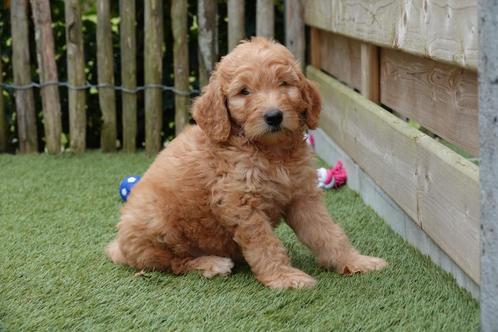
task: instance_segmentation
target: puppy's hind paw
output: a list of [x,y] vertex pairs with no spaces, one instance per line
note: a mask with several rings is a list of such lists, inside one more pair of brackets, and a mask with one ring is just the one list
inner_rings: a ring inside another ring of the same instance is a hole
[[229,258],[214,256],[206,256],[204,261],[202,265],[199,269],[202,271],[202,275],[207,278],[211,278],[215,276],[225,276],[231,273],[231,269],[232,269],[234,265],[233,261]]
[[370,271],[381,270],[387,266],[387,262],[383,259],[377,257],[360,255],[356,254],[348,259],[344,265],[338,267],[338,272],[345,275],[357,274],[358,273],[365,273]]

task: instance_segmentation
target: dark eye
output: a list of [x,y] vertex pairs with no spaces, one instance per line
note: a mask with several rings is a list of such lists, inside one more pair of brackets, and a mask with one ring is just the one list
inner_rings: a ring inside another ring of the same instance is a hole
[[240,90],[239,94],[242,95],[246,96],[250,94],[249,90],[246,88],[244,88]]
[[288,83],[285,81],[281,81],[280,83],[280,87],[284,87],[288,86]]

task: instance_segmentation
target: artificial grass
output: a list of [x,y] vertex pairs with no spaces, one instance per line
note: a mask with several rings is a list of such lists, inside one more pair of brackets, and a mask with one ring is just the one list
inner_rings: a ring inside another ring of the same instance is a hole
[[478,329],[479,305],[446,274],[393,233],[371,209],[364,205],[359,196],[347,188],[327,193],[326,199],[330,212],[346,231],[355,245],[364,253],[385,257],[390,265],[386,270],[370,274],[345,277],[324,270],[316,264],[310,252],[300,244],[287,226],[281,226],[277,231],[287,247],[295,265],[318,279],[318,285],[315,289],[278,291],[265,288],[254,279],[247,266],[237,266],[232,276],[207,280],[196,274],[177,276],[161,273],[150,273],[138,278],[131,269],[111,264],[104,256],[103,248],[113,238],[121,204],[117,190],[120,179],[126,175],[141,174],[152,161],[141,154],[105,154],[92,152],[79,156],[22,156],[0,155],[0,330],[113,330],[325,330],[368,331],[405,330],[468,331]]

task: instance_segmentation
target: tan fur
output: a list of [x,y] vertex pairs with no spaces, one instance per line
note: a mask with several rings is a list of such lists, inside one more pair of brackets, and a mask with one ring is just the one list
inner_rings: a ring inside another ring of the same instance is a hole
[[[234,262],[246,261],[258,280],[267,286],[277,288],[312,287],[316,281],[304,272],[290,266],[290,260],[282,244],[273,231],[283,216],[301,240],[314,252],[320,264],[344,274],[348,274],[381,269],[387,264],[382,259],[360,255],[349,243],[347,237],[338,225],[333,223],[322,201],[322,191],[316,187],[315,166],[312,153],[303,140],[304,129],[317,127],[320,110],[320,96],[313,84],[305,78],[291,54],[285,47],[262,38],[255,38],[239,45],[219,63],[202,95],[194,101],[193,116],[199,126],[189,127],[161,152],[132,192],[121,212],[117,238],[108,247],[107,254],[112,261],[139,269],[168,270],[176,274],[199,270],[207,277],[229,274]],[[279,108],[283,113],[282,130],[272,133],[262,117],[270,108]]]

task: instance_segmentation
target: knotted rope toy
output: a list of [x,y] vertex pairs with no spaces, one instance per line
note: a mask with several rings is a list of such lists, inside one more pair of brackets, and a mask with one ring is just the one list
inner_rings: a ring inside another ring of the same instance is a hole
[[328,169],[322,168],[317,169],[317,173],[318,185],[319,188],[326,189],[337,188],[345,184],[347,180],[347,175],[341,161],[338,161],[334,167]]
[[[337,188],[343,185],[347,182],[347,174],[345,170],[341,161],[338,161],[335,166],[328,169],[322,168],[317,169],[316,174],[317,172],[318,187],[324,189],[328,189]],[[315,151],[315,140],[313,134],[306,132],[304,138],[308,145]]]

